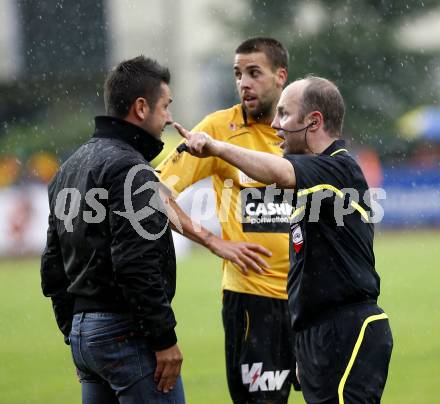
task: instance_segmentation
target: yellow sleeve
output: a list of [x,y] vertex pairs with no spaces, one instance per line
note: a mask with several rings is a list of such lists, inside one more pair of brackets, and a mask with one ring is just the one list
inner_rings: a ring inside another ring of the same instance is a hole
[[[207,158],[197,158],[185,152],[179,153],[174,149],[158,166],[156,169],[159,173],[160,180],[173,192],[174,196],[176,196],[188,187],[202,179],[212,176],[214,172],[215,158],[211,157]],[[208,116],[194,127],[192,131],[204,131],[214,137],[214,128]]]

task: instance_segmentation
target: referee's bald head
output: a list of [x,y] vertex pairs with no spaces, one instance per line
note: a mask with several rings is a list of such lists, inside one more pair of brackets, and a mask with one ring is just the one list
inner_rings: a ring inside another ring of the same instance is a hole
[[345,105],[341,94],[337,86],[330,80],[313,75],[309,75],[299,81],[304,81],[304,86],[300,103],[300,110],[299,117],[302,121],[306,115],[314,111],[319,111],[323,115],[324,121],[324,129],[333,136],[338,137],[342,134],[343,121],[345,112]]

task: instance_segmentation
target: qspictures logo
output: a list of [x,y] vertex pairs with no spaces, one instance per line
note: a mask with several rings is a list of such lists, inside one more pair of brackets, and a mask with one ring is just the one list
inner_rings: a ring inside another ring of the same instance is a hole
[[[310,189],[294,191],[277,189],[274,183],[263,187],[243,187],[226,178],[218,207],[215,199],[209,199],[213,189],[204,187],[197,189],[192,198],[192,204],[188,213],[190,218],[197,217],[206,220],[213,220],[217,215],[221,223],[231,220],[241,223],[244,232],[287,233],[290,228],[299,249],[302,244],[302,233],[291,226],[302,221],[315,222],[319,221],[323,210],[328,220],[329,215],[333,216],[337,226],[344,226],[344,217],[353,214],[359,214],[364,223],[379,223],[385,214],[379,202],[387,197],[385,191],[380,188],[371,188],[361,195],[357,190],[349,188],[337,189],[329,185],[325,186],[319,185]],[[148,240],[156,240],[164,234],[171,220],[176,229],[182,232],[182,226],[177,213],[168,202],[170,191],[179,180],[179,176],[171,176],[163,186],[159,181],[145,181],[137,189],[133,189],[136,176],[144,170],[154,172],[153,168],[145,164],[138,164],[130,169],[125,178],[123,189],[123,202],[124,210],[116,210],[110,213],[124,217],[141,237]],[[91,188],[83,196],[77,188],[63,188],[56,196],[54,214],[64,225],[67,232],[73,232],[73,227],[77,220],[82,220],[87,223],[101,223],[109,212],[104,203],[110,197],[106,188]],[[144,229],[145,220],[158,211],[167,217],[162,227],[157,233],[153,234]],[[194,222],[192,227],[197,231],[201,231],[201,226]],[[141,196],[145,192],[145,199]]]

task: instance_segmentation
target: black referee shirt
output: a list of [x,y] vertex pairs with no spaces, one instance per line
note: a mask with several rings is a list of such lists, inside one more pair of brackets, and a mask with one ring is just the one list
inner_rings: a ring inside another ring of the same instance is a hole
[[375,262],[373,248],[374,227],[369,221],[371,211],[368,196],[368,186],[360,167],[347,151],[343,140],[336,140],[320,155],[289,155],[285,156],[294,166],[296,178],[296,208],[291,216],[290,247],[290,269],[288,279],[289,308],[294,330],[300,330],[320,322],[337,309],[345,305],[366,301],[376,301],[379,294],[380,279],[375,270]]

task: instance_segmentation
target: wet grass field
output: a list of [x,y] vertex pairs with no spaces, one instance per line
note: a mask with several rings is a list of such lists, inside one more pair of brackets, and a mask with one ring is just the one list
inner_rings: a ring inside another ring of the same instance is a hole
[[[440,362],[440,233],[414,231],[416,232],[379,234],[376,238],[376,253],[377,269],[382,279],[379,303],[389,315],[394,337],[394,348],[388,381],[382,402],[386,404],[425,404],[437,402]],[[69,351],[56,327],[52,312],[50,301],[40,294],[39,259],[0,261],[0,404],[22,404],[26,403],[63,404],[80,403],[80,389],[71,360]],[[177,332],[180,346],[184,356],[183,374],[188,404],[229,404],[223,358],[223,333],[221,323],[220,260],[201,250],[196,251],[179,264],[177,294],[173,304],[178,322]],[[289,403],[304,403],[301,395],[293,391]]]

